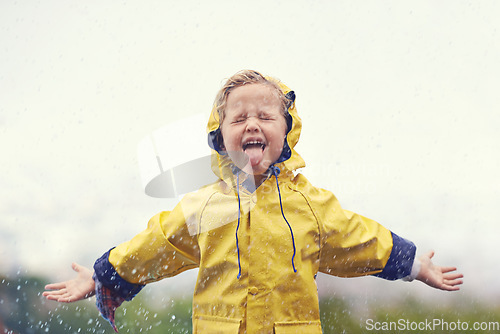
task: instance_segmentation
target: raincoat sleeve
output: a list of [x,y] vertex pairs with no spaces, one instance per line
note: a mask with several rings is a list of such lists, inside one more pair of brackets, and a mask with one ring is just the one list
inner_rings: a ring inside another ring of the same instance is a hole
[[338,201],[331,192],[310,186],[307,192],[311,207],[317,219],[320,232],[320,258],[319,271],[342,277],[352,277],[368,275],[374,275],[391,280],[405,277],[410,274],[413,263],[416,248],[412,243],[398,236],[376,222],[370,219],[346,210],[342,209]]
[[414,265],[415,261],[416,247],[412,242],[401,237],[392,232],[391,233],[393,242],[393,246],[388,260],[382,271],[373,275],[375,276],[389,280],[405,279],[409,281],[414,280],[414,271],[418,272],[420,270],[420,266],[415,267]]
[[178,274],[186,270],[198,267],[199,263],[199,250],[196,236],[191,236],[187,228],[182,210],[175,209],[171,212],[162,212],[153,217],[149,222],[147,229],[137,235],[131,240],[121,244],[104,254],[94,265],[95,276],[104,287],[112,290],[114,294],[128,300],[132,299],[142,288],[145,284]]

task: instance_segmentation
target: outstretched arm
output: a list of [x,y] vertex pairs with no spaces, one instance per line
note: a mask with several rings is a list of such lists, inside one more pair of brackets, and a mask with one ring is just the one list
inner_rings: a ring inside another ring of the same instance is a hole
[[92,276],[94,272],[90,269],[76,263],[72,263],[72,268],[77,274],[76,278],[62,282],[45,285],[45,289],[48,291],[43,292],[43,296],[50,300],[54,300],[60,302],[66,302],[66,303],[78,301],[93,296],[95,293],[95,284]]
[[420,271],[416,278],[416,279],[421,281],[430,286],[439,289],[449,291],[456,291],[460,289],[458,286],[464,282],[460,279],[464,277],[461,273],[457,273],[455,267],[444,267],[438,266],[433,264],[431,259],[434,255],[434,251],[430,251],[430,252],[426,254],[419,257],[421,264]]

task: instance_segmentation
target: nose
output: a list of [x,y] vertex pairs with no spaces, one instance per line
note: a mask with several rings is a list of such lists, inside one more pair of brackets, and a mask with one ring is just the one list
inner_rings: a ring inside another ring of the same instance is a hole
[[246,121],[246,129],[244,129],[248,132],[256,132],[260,131],[260,126],[259,121],[257,117],[248,117]]

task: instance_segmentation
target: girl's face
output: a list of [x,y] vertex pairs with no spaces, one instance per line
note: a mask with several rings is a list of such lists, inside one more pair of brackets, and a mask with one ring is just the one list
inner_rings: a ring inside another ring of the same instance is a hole
[[258,175],[262,174],[280,157],[283,147],[287,127],[285,119],[281,111],[281,104],[272,87],[264,84],[249,84],[235,88],[231,91],[227,99],[224,119],[221,125],[221,130],[225,149],[232,160],[240,169],[249,174]]

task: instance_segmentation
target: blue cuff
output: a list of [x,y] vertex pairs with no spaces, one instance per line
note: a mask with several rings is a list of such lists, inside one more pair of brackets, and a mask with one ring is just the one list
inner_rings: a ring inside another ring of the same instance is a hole
[[94,269],[96,277],[102,285],[109,289],[114,293],[128,301],[137,295],[144,286],[145,285],[130,283],[123,279],[116,271],[112,265],[109,261],[109,256],[111,249],[104,254],[96,261],[94,265]]
[[389,280],[397,280],[410,275],[415,257],[416,250],[416,246],[412,242],[405,239],[391,232],[393,241],[393,245],[390,256],[382,272],[372,275]]

